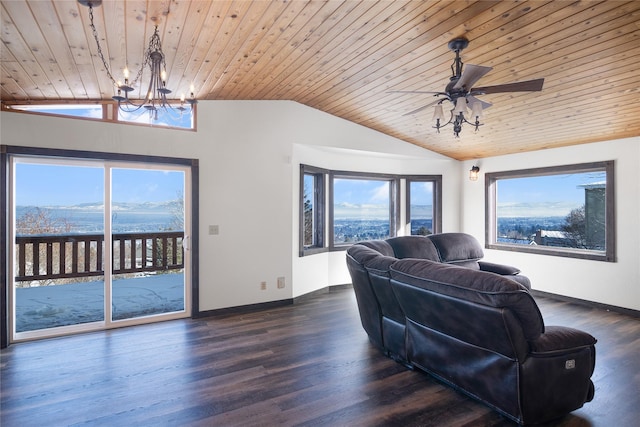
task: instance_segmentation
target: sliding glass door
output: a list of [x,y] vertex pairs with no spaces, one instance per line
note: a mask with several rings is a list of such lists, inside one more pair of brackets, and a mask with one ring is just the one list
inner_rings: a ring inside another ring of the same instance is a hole
[[185,172],[181,170],[172,170],[121,168],[111,168],[111,223],[113,247],[112,284],[112,320],[120,320],[181,311],[185,310],[185,282],[184,259],[188,240],[185,236],[185,198],[184,194]]
[[14,157],[12,161],[11,209],[12,267],[11,305],[12,337],[14,341],[190,316],[189,232],[190,228],[190,168],[185,166],[26,157]]
[[15,332],[33,336],[34,331],[105,321],[105,295],[103,238],[104,234],[104,168],[94,164],[81,162],[52,162],[42,159],[14,162],[14,255],[13,315]]

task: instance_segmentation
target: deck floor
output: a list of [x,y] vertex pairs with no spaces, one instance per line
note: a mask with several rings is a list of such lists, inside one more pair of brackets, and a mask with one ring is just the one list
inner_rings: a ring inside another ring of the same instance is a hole
[[[99,321],[104,320],[104,280],[95,280],[90,282],[48,286],[42,286],[16,289],[16,332],[22,332]],[[155,314],[184,310],[184,277],[182,273],[167,273],[114,280],[112,300],[112,308],[114,320],[118,320]]]

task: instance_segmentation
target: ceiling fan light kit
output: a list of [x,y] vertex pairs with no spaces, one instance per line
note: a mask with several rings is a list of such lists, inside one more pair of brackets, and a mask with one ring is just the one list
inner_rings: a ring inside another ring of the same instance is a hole
[[[511,92],[524,92],[541,91],[544,82],[544,78],[521,82],[482,87],[472,87],[475,83],[493,68],[489,67],[468,64],[463,68],[463,63],[459,53],[468,46],[470,42],[465,38],[461,37],[451,40],[448,44],[449,49],[455,53],[455,58],[451,66],[452,76],[444,91],[440,92],[408,91],[391,91],[391,93],[408,93],[431,94],[439,99],[404,115],[412,115],[429,107],[435,103],[435,108],[433,117],[434,127],[440,134],[440,129],[452,123],[454,136],[458,138],[464,123],[472,125],[476,131],[484,124],[479,121],[483,118],[483,110],[489,107],[493,104],[477,99],[476,95]],[[443,105],[444,101],[449,101],[452,105],[448,121],[445,116]],[[472,109],[469,117],[468,113],[468,107]]]

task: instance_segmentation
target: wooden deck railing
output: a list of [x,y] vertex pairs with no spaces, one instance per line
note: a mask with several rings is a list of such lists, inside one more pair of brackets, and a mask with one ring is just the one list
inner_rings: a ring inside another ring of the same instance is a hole
[[[69,234],[67,235],[36,235],[20,236],[16,238],[17,262],[16,281],[26,281],[82,277],[103,275],[104,236],[100,234]],[[155,232],[151,233],[113,233],[112,238],[113,243],[112,258],[112,274],[158,271],[183,268],[184,250],[182,244],[183,232]]]

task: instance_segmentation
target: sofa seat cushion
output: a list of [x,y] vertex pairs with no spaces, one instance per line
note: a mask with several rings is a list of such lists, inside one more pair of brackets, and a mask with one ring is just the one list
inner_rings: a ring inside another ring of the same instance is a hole
[[506,308],[513,312],[521,324],[524,336],[527,341],[532,341],[538,338],[544,331],[544,323],[540,312],[533,298],[525,287],[514,281],[498,275],[425,260],[412,259],[398,260],[390,267],[392,279],[445,295],[497,308]]

